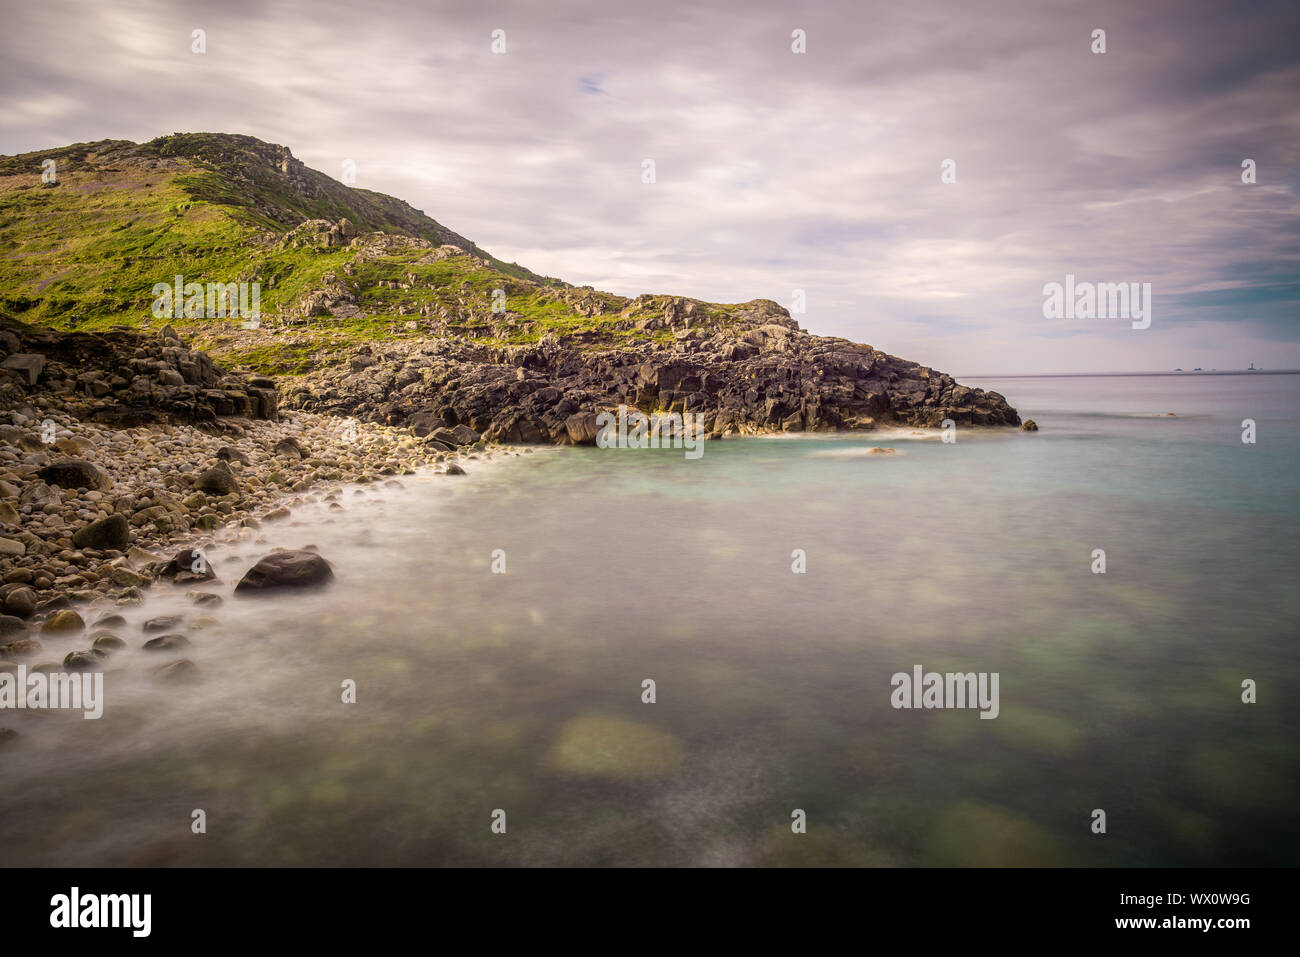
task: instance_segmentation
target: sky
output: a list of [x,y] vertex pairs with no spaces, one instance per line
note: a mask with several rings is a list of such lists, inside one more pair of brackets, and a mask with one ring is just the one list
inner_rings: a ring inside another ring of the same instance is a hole
[[[181,130],[244,133],[287,146],[308,165],[341,179],[345,160],[355,163],[356,185],[398,196],[499,257],[572,282],[627,295],[669,293],[721,302],[775,299],[809,331],[849,338],[957,375],[1300,366],[1300,4],[1289,2],[910,0],[906,3],[664,0],[418,2],[73,0],[0,1],[0,153],[12,154],[102,138],[142,141]],[[1075,283],[1151,283],[1151,323],[1144,329],[1123,318],[1046,318],[1045,286]],[[1254,183],[1243,183],[1243,160],[1254,160]],[[205,53],[194,52],[194,30],[204,30]]]

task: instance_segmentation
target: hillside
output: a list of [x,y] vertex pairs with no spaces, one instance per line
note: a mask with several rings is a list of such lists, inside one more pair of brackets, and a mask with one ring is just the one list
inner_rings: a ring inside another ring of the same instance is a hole
[[[1019,418],[1000,396],[962,387],[946,375],[849,341],[808,335],[779,305],[766,300],[722,305],[660,294],[626,298],[564,283],[501,260],[395,197],[349,187],[303,165],[284,147],[227,134],[176,134],[139,145],[113,139],[0,159],[0,312],[29,324],[86,332],[122,327],[155,332],[168,325],[226,367],[278,377],[282,404],[428,430],[463,425],[488,438],[515,441],[588,441],[595,413],[623,401],[643,409],[702,412],[714,433],[871,427],[881,421],[936,426],[944,419],[979,425],[1018,424]],[[191,283],[259,283],[261,315],[256,329],[236,317],[153,316],[154,287],[178,276]],[[42,184],[43,161],[54,160],[58,184]]]

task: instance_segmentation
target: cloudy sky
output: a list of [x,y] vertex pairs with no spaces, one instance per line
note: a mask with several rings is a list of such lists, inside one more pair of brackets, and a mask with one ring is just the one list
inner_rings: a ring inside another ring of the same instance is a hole
[[[144,140],[175,131],[236,131],[286,145],[307,164],[340,178],[344,159],[356,162],[357,185],[399,196],[497,255],[543,273],[627,295],[662,291],[729,303],[763,296],[790,306],[795,289],[806,296],[805,329],[855,339],[957,374],[1300,365],[1300,25],[1295,2],[911,0],[907,3],[662,0],[416,2],[68,0],[2,1],[0,152],[10,154],[100,138]],[[1045,319],[1043,286],[1069,274],[1079,281],[1152,283],[1154,315],[1148,330],[1121,320]],[[194,29],[206,30],[206,54],[191,52]],[[1242,184],[1244,159],[1255,160],[1257,184]],[[1095,29],[1105,30],[1106,53],[1092,53]],[[941,182],[943,161],[953,160],[956,182]],[[806,34],[806,53],[792,51],[794,30]],[[495,30],[504,31],[505,53],[492,52]],[[654,160],[655,182],[643,182],[644,160]]]

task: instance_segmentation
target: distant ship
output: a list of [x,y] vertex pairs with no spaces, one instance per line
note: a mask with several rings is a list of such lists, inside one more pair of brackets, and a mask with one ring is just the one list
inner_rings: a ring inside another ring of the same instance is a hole
[[1257,369],[1254,365],[1252,361],[1247,371],[1262,371],[1261,369]]
[[1193,371],[1202,371],[1204,370],[1200,367],[1196,367]]

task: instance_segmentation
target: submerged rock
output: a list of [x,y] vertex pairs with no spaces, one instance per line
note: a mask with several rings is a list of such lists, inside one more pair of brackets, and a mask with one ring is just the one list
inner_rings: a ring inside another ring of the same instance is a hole
[[192,644],[185,635],[177,633],[163,635],[150,639],[144,643],[143,649],[147,651],[173,651],[188,647]]
[[142,625],[143,629],[146,633],[164,631],[177,627],[181,624],[182,619],[178,616],[160,616],[148,620]]
[[88,670],[100,666],[102,662],[102,656],[93,651],[71,651],[63,660],[63,666],[65,670],[72,671]]
[[608,715],[588,715],[572,719],[565,724],[547,756],[546,763],[551,770],[575,775],[615,779],[659,777],[669,774],[677,768],[683,758],[683,749],[679,741],[670,733],[651,726]]
[[154,680],[160,683],[191,683],[198,680],[200,676],[198,667],[190,659],[180,659],[155,668],[152,673]]
[[119,650],[126,647],[126,642],[118,636],[110,634],[102,634],[94,637],[91,648],[106,652],[115,650]]
[[1028,418],[1021,426],[1021,431],[1034,432],[1038,431],[1039,428],[1034,420]]
[[42,643],[34,639],[20,639],[0,645],[0,657],[11,659],[18,659],[33,656],[42,650]]

